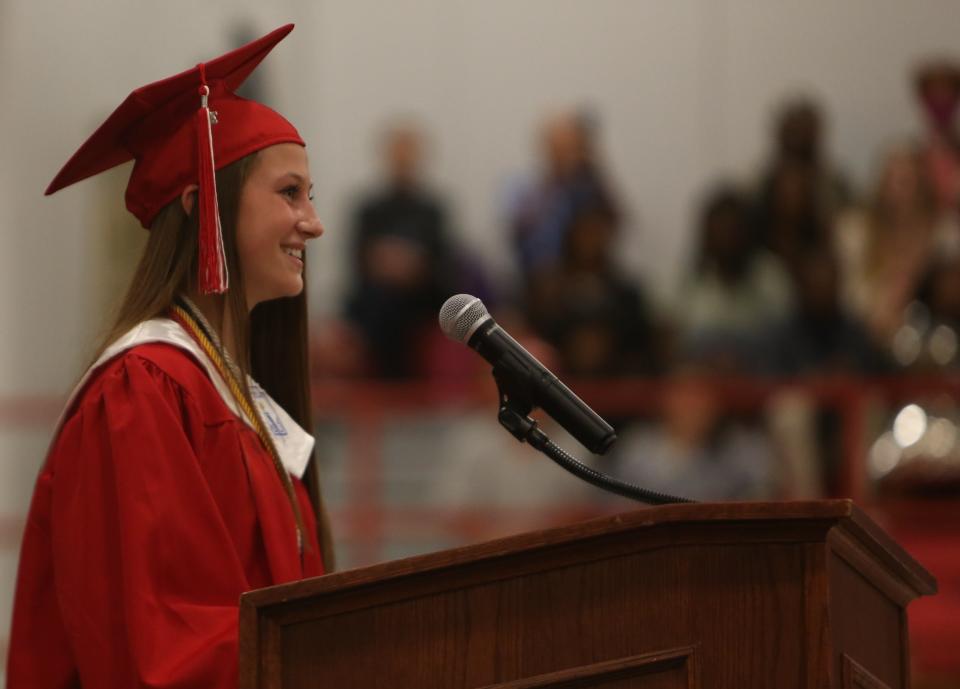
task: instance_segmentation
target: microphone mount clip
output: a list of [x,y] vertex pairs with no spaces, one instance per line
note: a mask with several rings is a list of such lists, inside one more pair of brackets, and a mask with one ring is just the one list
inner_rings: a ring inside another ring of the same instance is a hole
[[536,421],[529,416],[534,407],[532,399],[533,395],[527,384],[525,376],[517,375],[506,367],[498,364],[493,368],[492,373],[497,385],[499,400],[498,422],[520,442],[526,442],[541,451],[548,440],[545,434],[539,429]]

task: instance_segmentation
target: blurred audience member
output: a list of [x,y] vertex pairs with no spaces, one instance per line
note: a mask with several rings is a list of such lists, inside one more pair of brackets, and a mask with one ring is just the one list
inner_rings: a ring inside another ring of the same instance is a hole
[[[901,346],[894,350],[903,365],[915,369],[926,369],[955,368],[959,366],[958,345],[960,338],[960,254],[940,256],[933,260],[927,273],[921,282],[916,297],[907,310],[908,317],[894,342]],[[904,343],[909,338],[914,344],[912,351],[904,351]]]
[[751,215],[751,222],[756,241],[776,254],[791,268],[806,249],[827,243],[833,216],[850,202],[851,194],[844,177],[833,168],[824,151],[824,119],[818,104],[811,99],[801,98],[784,103],[777,116],[774,129],[773,153],[761,179],[756,200]]
[[839,291],[839,273],[836,261],[831,252],[821,248],[808,251],[798,260],[796,274],[796,307],[786,321],[772,332],[767,350],[770,354],[773,372],[785,376],[855,373],[875,374],[888,369],[887,360],[871,340],[862,324],[846,311],[841,301]]
[[[839,273],[836,261],[831,252],[821,248],[807,251],[798,261],[796,268],[797,305],[790,317],[771,333],[766,349],[773,374],[781,376],[801,376],[816,377],[881,373],[891,368],[888,360],[874,344],[863,325],[845,310],[839,295]],[[834,410],[820,407],[812,397],[802,389],[780,389],[766,404],[767,422],[781,461],[781,472],[784,497],[799,499],[819,497],[836,489],[838,470],[841,464],[842,440],[841,420]]]
[[561,256],[557,263],[540,268],[529,277],[526,304],[528,318],[537,332],[557,349],[562,370],[575,377],[608,377],[625,374],[654,374],[660,371],[661,348],[657,331],[640,288],[620,273],[614,265],[613,256],[618,220],[617,212],[603,196],[586,200],[574,210],[564,240]]
[[599,194],[613,200],[603,175],[597,153],[595,121],[585,114],[568,112],[548,118],[541,133],[542,167],[538,180],[522,185],[511,204],[508,221],[521,272],[525,276],[542,267],[556,262],[561,257],[566,231],[570,225],[573,212],[587,199]]
[[956,220],[938,211],[934,193],[920,154],[911,146],[901,146],[890,150],[882,164],[872,196],[865,210],[851,210],[843,216],[837,226],[836,245],[842,268],[844,298],[850,307],[861,319],[879,342],[887,346],[904,321],[905,310],[934,255],[955,253],[960,247],[960,237]]
[[676,314],[681,352],[710,362],[712,366],[731,372],[749,371],[761,361],[762,336],[773,326],[785,319],[792,301],[792,289],[787,275],[778,259],[752,243],[747,222],[747,205],[743,196],[731,188],[721,188],[708,198],[701,213],[698,248],[693,269],[681,288]]
[[932,184],[938,210],[955,215],[960,214],[960,127],[958,127],[957,114],[960,107],[960,63],[952,60],[938,60],[925,63],[917,70],[914,81],[916,97],[925,117],[927,127],[923,149],[923,160]]
[[[489,411],[451,416],[448,432],[433,435],[420,455],[440,457],[444,460],[430,472],[436,481],[419,500],[423,503],[458,509],[490,510],[498,508],[511,508],[526,512],[526,519],[537,519],[535,523],[513,523],[510,533],[547,526],[542,522],[550,517],[543,510],[562,510],[604,501],[604,494],[596,488],[567,472],[526,444],[521,444],[497,422],[495,405]],[[552,420],[546,420],[540,425],[550,438],[570,448],[569,440]],[[590,456],[583,459],[594,467],[606,460]],[[506,535],[501,532],[482,534],[486,539]],[[498,528],[491,521],[487,527]]]
[[372,374],[388,378],[405,378],[418,375],[422,340],[434,332],[439,308],[452,291],[450,238],[445,209],[437,197],[423,186],[421,179],[423,144],[420,132],[415,126],[405,123],[393,126],[386,134],[383,147],[385,178],[381,187],[360,201],[353,216],[352,234],[355,281],[346,306],[347,319],[357,328],[365,344]]
[[626,431],[616,445],[619,474],[622,478],[648,489],[698,500],[764,499],[778,496],[777,462],[772,447],[764,435],[724,414],[724,404],[719,391],[710,380],[687,371],[678,373],[663,393],[659,424]]
[[760,245],[780,258],[789,271],[794,270],[802,254],[811,248],[823,246],[829,239],[829,215],[821,205],[818,198],[816,171],[810,164],[796,161],[784,161],[775,168],[763,189],[752,214],[751,222]]
[[960,325],[960,256],[954,254],[934,262],[919,294],[921,301],[927,305],[932,323],[947,325],[956,331]]

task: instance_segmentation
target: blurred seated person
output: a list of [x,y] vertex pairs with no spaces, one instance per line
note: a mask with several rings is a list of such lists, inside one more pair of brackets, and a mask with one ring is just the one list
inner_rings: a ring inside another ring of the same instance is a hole
[[824,149],[824,116],[818,102],[808,97],[800,97],[785,102],[777,113],[773,130],[772,153],[761,178],[751,213],[751,222],[756,241],[778,255],[790,267],[805,249],[825,242],[835,214],[850,204],[852,195],[844,175],[835,168]]
[[618,477],[648,489],[703,501],[764,499],[778,497],[778,471],[776,454],[763,432],[738,421],[724,411],[720,392],[711,379],[702,375],[709,369],[688,369],[678,371],[663,391],[659,421],[652,425],[625,430],[615,447]]
[[960,254],[940,256],[935,259],[921,282],[912,308],[922,313],[922,322],[916,317],[910,325],[916,329],[920,346],[918,355],[910,366],[924,369],[955,368],[959,366],[958,345],[960,341]]
[[960,255],[955,254],[950,256],[945,256],[934,262],[920,292],[920,298],[928,307],[932,323],[947,325],[954,329],[960,328]]
[[558,260],[562,254],[566,231],[570,226],[573,213],[586,199],[599,194],[612,198],[606,183],[598,156],[596,141],[596,123],[583,113],[565,112],[551,117],[544,123],[541,134],[542,168],[537,178],[520,185],[508,209],[508,224],[521,273],[525,276]]
[[[771,331],[764,348],[772,375],[789,377],[804,376],[814,377],[881,374],[892,369],[892,362],[873,342],[864,326],[844,308],[839,295],[839,276],[837,262],[829,251],[821,248],[808,251],[798,261],[795,272],[797,305],[788,318]],[[779,391],[766,404],[767,421],[780,458],[784,497],[796,499],[820,497],[836,488],[842,457],[842,422],[834,410],[823,406],[803,388],[790,387]]]
[[561,370],[575,377],[609,377],[626,374],[651,375],[661,371],[662,348],[660,336],[640,287],[618,270],[613,260],[619,215],[606,196],[596,195],[585,200],[574,210],[564,239],[561,256],[557,261],[534,272],[528,279],[525,303],[528,319],[536,332],[556,348]]
[[922,148],[923,163],[931,181],[937,206],[940,211],[955,215],[960,214],[960,129],[957,115],[960,108],[960,64],[955,60],[943,59],[926,62],[918,68],[914,81],[916,98],[925,118],[927,127]]
[[[421,454],[444,458],[427,476],[433,483],[417,497],[417,505],[454,511],[447,517],[452,521],[471,514],[479,517],[472,520],[470,541],[480,541],[547,527],[596,516],[609,499],[606,493],[571,474],[525,443],[520,443],[497,422],[495,403],[488,409],[450,416],[447,428],[433,435]],[[606,460],[575,449],[579,446],[550,419],[541,416],[541,427],[552,440],[573,451],[578,458],[596,469]]]
[[767,348],[771,362],[771,373],[788,376],[843,374],[878,374],[889,369],[890,363],[885,356],[873,343],[863,325],[844,308],[839,295],[839,273],[836,258],[824,248],[809,250],[799,258],[795,274],[796,306],[786,320],[771,331]]
[[414,125],[404,123],[392,126],[385,135],[383,148],[385,176],[382,186],[361,200],[354,213],[352,224],[354,283],[346,304],[346,318],[356,328],[365,347],[370,375],[394,379],[414,377],[419,373],[419,341],[435,330],[438,309],[451,292],[451,254],[446,212],[440,200],[421,183],[422,135]]
[[754,210],[750,221],[760,246],[779,258],[787,270],[793,273],[803,253],[811,248],[826,245],[830,240],[830,225],[832,216],[821,204],[817,187],[817,170],[809,163],[791,160],[780,163],[773,171]]
[[729,187],[722,187],[708,197],[701,213],[698,242],[693,268],[683,282],[674,311],[680,351],[728,372],[749,372],[761,362],[762,338],[767,331],[786,317],[792,304],[792,285],[779,259],[753,244],[747,222],[747,202],[739,192]]
[[882,163],[873,192],[866,208],[850,210],[838,222],[835,241],[843,278],[842,292],[849,307],[865,324],[874,338],[887,347],[903,322],[905,312],[934,256],[960,251],[960,228],[955,215],[944,214],[938,209],[935,194],[920,152],[911,145],[901,145],[890,149]]

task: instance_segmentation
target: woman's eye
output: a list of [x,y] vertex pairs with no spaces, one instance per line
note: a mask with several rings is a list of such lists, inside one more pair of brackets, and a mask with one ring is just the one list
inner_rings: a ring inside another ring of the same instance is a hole
[[285,188],[281,190],[281,193],[291,199],[296,198],[299,193],[300,189],[297,185],[293,185]]

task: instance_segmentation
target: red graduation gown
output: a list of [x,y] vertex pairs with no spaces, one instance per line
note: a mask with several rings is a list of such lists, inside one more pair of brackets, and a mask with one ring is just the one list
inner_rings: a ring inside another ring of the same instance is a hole
[[189,353],[170,344],[154,343],[133,347],[104,365],[81,392],[55,440],[36,485],[22,545],[8,661],[8,689],[175,687],[236,688],[238,680],[238,598],[245,591],[323,573],[313,514],[304,486],[293,478],[306,525],[306,551],[302,565],[298,554],[293,513],[272,461],[255,432],[228,408],[203,369]]

